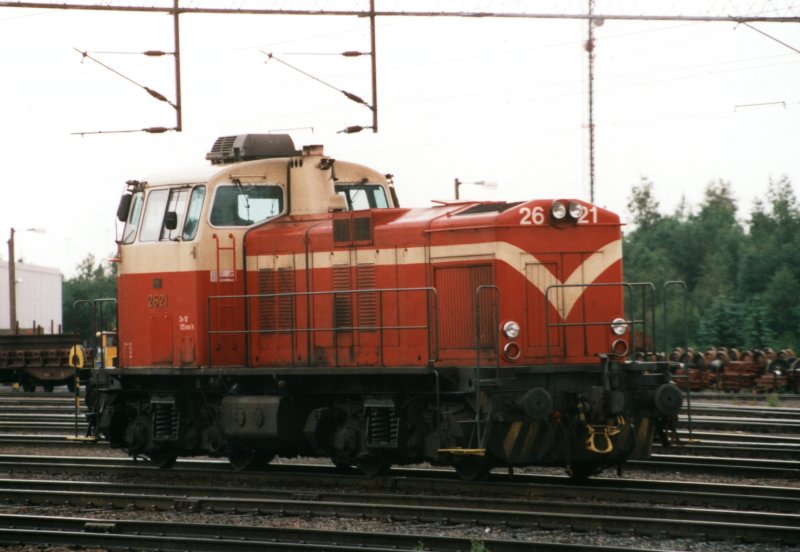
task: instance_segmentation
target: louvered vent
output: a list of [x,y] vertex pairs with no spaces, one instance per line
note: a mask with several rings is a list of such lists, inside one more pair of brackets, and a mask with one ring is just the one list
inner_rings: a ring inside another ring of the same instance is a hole
[[353,241],[358,242],[372,242],[372,226],[371,217],[353,217]]
[[[366,293],[360,292],[357,294],[358,326],[364,331],[370,331],[378,326],[377,311],[377,293]],[[375,289],[376,285],[375,269],[374,265],[359,265],[356,270],[357,286],[358,290],[362,290]]]
[[207,155],[207,157],[219,158],[223,157],[224,152],[232,151],[233,145],[236,139],[236,136],[225,136],[217,139],[214,143],[210,151]]
[[290,268],[283,268],[279,269],[259,269],[259,294],[266,295],[259,298],[259,328],[263,330],[291,330],[294,326],[294,297],[290,295],[275,295],[279,294],[289,294],[294,292],[294,271]]
[[334,328],[352,328],[352,294],[348,291],[352,290],[350,265],[333,266],[333,291],[347,291],[349,293],[334,294]]
[[334,242],[338,244],[348,244],[352,241],[350,229],[350,218],[337,218],[333,220],[333,230]]

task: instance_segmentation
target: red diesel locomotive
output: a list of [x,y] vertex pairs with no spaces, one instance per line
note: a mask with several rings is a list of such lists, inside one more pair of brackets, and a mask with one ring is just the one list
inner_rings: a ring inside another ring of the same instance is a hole
[[645,318],[626,313],[623,300],[637,289],[622,283],[620,220],[608,211],[578,200],[533,200],[521,202],[451,202],[428,208],[400,208],[390,175],[324,155],[322,146],[307,146],[298,152],[287,135],[245,135],[219,138],[207,157],[212,164],[201,171],[129,182],[117,213],[125,224],[119,244],[118,297],[119,346],[116,367],[96,369],[89,392],[94,431],[115,446],[166,468],[179,456],[204,455],[228,457],[237,470],[262,465],[276,456],[325,456],[338,466],[355,466],[373,475],[394,465],[422,462],[453,466],[464,479],[480,477],[496,466],[558,465],[579,477],[649,454],[652,438],[679,409],[682,395],[671,382],[667,363],[632,361],[632,346],[647,328]]

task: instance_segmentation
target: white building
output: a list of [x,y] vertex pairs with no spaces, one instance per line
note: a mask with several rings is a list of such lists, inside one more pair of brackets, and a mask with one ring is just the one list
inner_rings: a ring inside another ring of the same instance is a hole
[[[15,262],[16,284],[16,311],[21,331],[31,329],[34,324],[42,327],[45,333],[58,333],[62,325],[62,275],[58,269],[33,265],[21,262]],[[9,282],[8,261],[0,261],[0,333],[10,330]]]

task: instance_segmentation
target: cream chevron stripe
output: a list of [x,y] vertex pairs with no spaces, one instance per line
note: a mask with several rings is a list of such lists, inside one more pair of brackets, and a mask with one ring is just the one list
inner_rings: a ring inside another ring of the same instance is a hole
[[[540,280],[533,280],[527,276],[525,268],[527,264],[544,264],[536,256],[518,247],[506,242],[490,242],[478,244],[468,244],[453,246],[436,246],[431,248],[431,261],[446,260],[456,257],[465,259],[494,254],[494,258],[502,261],[528,279],[542,294],[546,293],[548,287],[559,285],[591,284],[608,268],[621,259],[622,253],[621,240],[614,240],[588,256],[563,282],[549,271],[543,271],[545,276]],[[550,291],[548,299],[564,321],[567,317],[585,290],[584,286],[562,288],[558,293]]]
[[[526,272],[526,264],[546,264],[534,255],[512,244],[505,242],[489,242],[431,247],[428,252],[428,260],[433,263],[439,262],[495,259],[501,261],[524,277],[544,295],[550,286],[584,284],[593,283],[606,270],[622,258],[621,240],[617,239],[608,243],[588,256],[563,282],[548,270],[541,271],[538,279],[531,279]],[[395,264],[420,264],[425,262],[426,248],[422,247],[373,250],[357,250],[357,263],[365,262],[379,266]],[[586,289],[582,286],[561,288],[557,293],[551,290],[548,299],[564,321]],[[264,255],[256,257],[248,257],[248,268],[265,268],[290,267],[294,261],[294,269],[306,269],[303,255]],[[311,268],[330,268],[334,263],[334,253],[327,251],[313,253]]]

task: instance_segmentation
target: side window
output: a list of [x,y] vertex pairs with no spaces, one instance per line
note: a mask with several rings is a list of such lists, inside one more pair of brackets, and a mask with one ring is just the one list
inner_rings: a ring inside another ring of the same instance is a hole
[[137,192],[133,196],[129,210],[129,215],[123,232],[122,241],[123,244],[131,244],[135,239],[139,225],[143,203],[144,196],[143,192]]
[[253,224],[276,216],[282,213],[284,208],[283,191],[281,187],[273,185],[220,185],[216,190],[210,216],[210,223],[215,226],[249,226]]
[[183,220],[183,216],[185,212],[189,196],[189,190],[185,188],[181,189],[174,189],[170,191],[167,209],[167,213],[174,213],[175,227],[170,229],[167,224],[167,219],[165,216],[163,228],[161,229],[160,240],[176,240],[181,231],[178,228],[178,223]]
[[182,235],[182,239],[186,241],[194,239],[197,232],[199,222],[206,190],[205,186],[196,186],[193,190],[190,198]]
[[169,190],[153,190],[148,194],[139,239],[141,241],[155,241],[159,239],[168,201]]
[[376,184],[341,184],[335,186],[336,192],[346,197],[349,210],[353,211],[374,208],[388,208],[388,203],[383,186]]

